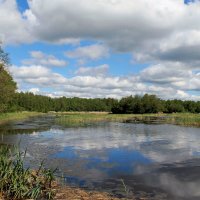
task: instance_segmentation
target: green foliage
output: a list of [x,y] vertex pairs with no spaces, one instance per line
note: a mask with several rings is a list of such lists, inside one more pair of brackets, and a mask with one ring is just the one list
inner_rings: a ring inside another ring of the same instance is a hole
[[127,113],[131,114],[132,113],[136,114],[151,113],[155,113],[162,112],[163,110],[163,106],[162,102],[159,98],[154,95],[150,95],[146,94],[142,97],[143,96],[137,96],[137,95],[133,97],[133,96],[126,97],[121,99],[118,103],[113,106],[112,111],[114,113]]
[[109,98],[107,99],[102,99],[98,98],[96,99],[76,98],[78,97],[70,98],[63,97],[57,98],[52,98],[45,96],[39,95],[35,95],[32,93],[24,93],[20,92],[22,93],[17,93],[15,94],[15,98],[10,102],[10,106],[9,107],[14,111],[22,110],[31,111],[43,112],[54,111],[58,112],[73,111],[106,111],[110,112],[113,105],[117,100]]
[[9,58],[8,53],[4,52],[4,51],[0,45],[0,63],[7,66],[7,64],[8,66],[10,62]]
[[7,111],[9,106],[8,105],[12,99],[15,93],[16,88],[16,84],[13,80],[12,76],[9,73],[6,68],[8,66],[9,62],[8,54],[6,54],[2,49],[0,45],[0,113],[3,112]]
[[11,76],[6,69],[5,69],[3,64],[0,64],[0,112],[2,112],[7,111],[8,103],[10,103],[15,93],[16,88],[16,84],[13,80]]
[[69,98],[64,97],[56,98],[52,98],[45,96],[39,95],[35,95],[32,93],[16,93],[14,98],[8,103],[10,111],[21,111],[25,110],[28,111],[47,112],[51,111],[62,112],[89,112],[91,111],[110,112],[118,114],[131,114],[158,113],[162,112],[169,113],[183,112],[200,113],[200,102],[176,100],[163,100],[159,99],[156,95],[152,95],[146,94],[143,96],[137,96],[139,95],[133,96],[125,97],[118,101],[118,100],[110,98],[104,98],[102,99],[98,98],[94,99],[78,98],[79,97]]
[[119,102],[115,102],[115,104],[113,104],[112,111],[114,113],[122,114],[123,113],[131,114],[131,113],[135,114],[152,113],[159,113],[163,112],[168,113],[187,112],[194,113],[200,113],[200,103],[198,100],[197,102],[193,101],[172,100],[162,100],[155,96],[157,95],[150,95],[146,94],[143,96],[131,96],[122,98]]
[[52,199],[54,195],[54,191],[52,187],[52,182],[54,179],[54,171],[49,170],[44,168],[42,164],[38,170],[34,171],[24,168],[24,158],[27,152],[21,152],[16,148],[12,152],[8,146],[1,146],[0,149],[0,191],[3,195],[5,199],[13,199],[17,200],[24,199]]

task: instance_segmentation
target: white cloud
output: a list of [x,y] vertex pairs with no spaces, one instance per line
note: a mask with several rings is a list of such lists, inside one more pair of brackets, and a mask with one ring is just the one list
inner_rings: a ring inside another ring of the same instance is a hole
[[162,98],[167,99],[171,98],[200,100],[198,96],[190,95],[183,90],[183,86],[173,86],[169,84],[156,84],[152,83],[150,84],[143,81],[140,75],[133,75],[118,77],[120,76],[105,76],[92,74],[90,75],[79,75],[69,78],[62,75],[54,72],[49,68],[42,66],[12,66],[10,70],[18,84],[20,90],[24,91],[24,89],[29,90],[33,88],[39,88],[38,94],[45,94],[46,89],[53,92],[47,94],[50,96],[61,96],[74,97],[72,96],[90,98],[97,98],[95,97],[101,98],[107,97],[120,98],[126,96],[133,95],[137,94],[142,95],[146,93],[155,94]]
[[[77,76],[71,78],[67,78],[44,67],[45,66],[64,66],[65,61],[58,59],[53,56],[45,54],[41,52],[32,52],[32,58],[23,62],[24,66],[12,68],[14,76],[22,86],[24,82],[32,84],[31,88],[48,87],[54,87],[59,92],[67,95],[84,96],[89,96],[91,91],[91,97],[96,96],[106,96],[108,95],[119,96],[138,93],[153,92],[163,97],[199,98],[200,76],[195,71],[200,69],[200,61],[198,53],[200,50],[200,3],[185,5],[182,0],[168,0],[164,1],[150,0],[140,0],[136,1],[128,0],[60,0],[28,0],[29,8],[22,15],[18,10],[15,0],[8,0],[4,1],[0,0],[0,38],[7,44],[25,43],[37,41],[42,42],[48,42],[56,44],[83,44],[79,41],[92,41],[96,45],[80,46],[71,51],[65,53],[70,58],[77,59],[80,64],[90,61],[94,61],[109,57],[109,48],[114,52],[127,52],[132,53],[135,62],[150,62],[154,64],[137,75],[122,77],[117,77],[105,76],[104,80],[97,69],[95,78],[89,68],[84,68],[77,70]],[[63,86],[68,84],[76,92],[70,91]],[[189,89],[196,92],[196,97],[188,94]]]
[[[137,3],[130,0],[95,0],[50,0],[36,0],[28,1],[29,7],[22,15],[18,10],[14,0],[8,0],[6,1],[1,1],[0,28],[3,30],[1,34],[5,37],[7,41],[14,42],[26,42],[34,39],[37,41],[44,41],[56,43],[79,43],[79,41],[84,39],[98,41],[105,43],[116,50],[128,52],[133,51],[136,59],[140,58],[157,57],[157,59],[167,59],[171,60],[190,59],[194,57],[199,60],[195,51],[188,53],[187,46],[190,50],[195,45],[200,47],[200,26],[198,22],[200,19],[200,12],[199,14],[200,3],[185,5],[182,0],[169,0],[156,2],[156,0],[138,0]],[[178,54],[173,54],[173,51],[183,48],[186,49]],[[91,54],[93,59],[95,59],[95,54]],[[180,56],[187,54],[187,58]],[[76,53],[71,55],[76,57]]]
[[68,51],[64,54],[68,57],[71,58],[75,58],[79,59],[79,63],[81,64],[86,62],[88,60],[97,60],[99,59],[108,57],[109,53],[108,48],[103,45],[99,44],[96,44],[87,46],[79,47],[72,51]]
[[34,93],[32,94],[37,94],[41,91],[40,90],[39,88],[32,88],[28,90],[30,91],[28,92]]
[[36,66],[38,65],[34,66],[34,65],[29,67],[25,66],[21,66],[19,69],[17,66],[13,66],[10,68],[11,72],[12,73],[14,77],[25,79],[32,78],[36,78],[40,77],[47,76],[49,75],[50,71],[49,69],[42,66]]
[[183,91],[189,90],[193,90],[200,91],[200,75],[191,69],[181,63],[173,62],[166,62],[168,63],[156,64],[158,65],[153,65],[144,69],[144,70],[140,72],[140,77],[142,81],[154,84],[164,85],[181,90],[185,90]]
[[23,17],[18,10],[16,2],[13,0],[4,0],[0,1],[0,40],[5,44],[13,44],[28,42],[33,41],[34,37],[30,32],[29,27],[28,21],[23,18]]
[[170,63],[171,62],[167,63],[157,64],[146,68],[140,72],[141,78],[143,80],[148,82],[161,83],[159,84],[171,83],[176,82],[183,81],[187,78],[190,78],[192,75],[192,71],[184,68],[184,66],[179,63]]
[[[180,0],[170,0],[158,2],[154,0],[141,0],[136,3],[130,0],[115,0],[117,1],[105,0],[98,1],[88,0],[82,1],[78,0],[70,1],[71,0],[47,1],[34,0],[29,2],[30,7],[31,17],[26,18],[32,22],[32,14],[37,20],[37,25],[33,32],[40,40],[51,41],[61,41],[70,38],[89,39],[102,41],[117,51],[133,52],[134,57],[136,61],[147,61],[164,60],[184,62],[188,62],[193,63],[199,61],[198,50],[200,46],[200,27],[198,23],[200,16],[199,10],[200,4],[198,3],[187,6]],[[68,57],[78,58],[82,65],[86,59],[96,59],[99,57],[97,51],[92,49],[86,49],[81,47],[72,52],[67,52]],[[58,13],[52,20],[52,13]],[[44,8],[41,13],[41,7]]]
[[[77,0],[72,1],[68,0],[61,0],[57,1],[53,0],[50,2],[46,0],[41,1],[39,0],[28,1],[32,13],[36,18],[39,23],[35,32],[42,38],[48,40],[56,40],[62,38],[67,38],[72,36],[81,38],[106,39],[123,43],[127,46],[130,42],[137,43],[137,39],[145,38],[149,39],[153,39],[164,36],[166,31],[174,26],[184,14],[185,7],[181,1],[174,1],[170,0],[158,3],[153,0],[141,0],[136,3],[130,0],[118,0],[114,2],[110,0],[103,0],[99,1],[87,0],[83,1]],[[57,15],[52,18],[52,13],[57,13]],[[173,20],[169,19],[169,15],[170,15]],[[41,7],[43,8],[41,13]],[[65,27],[64,24],[68,24]]]
[[34,51],[30,52],[31,57],[30,59],[26,59],[21,62],[25,65],[36,65],[53,66],[62,67],[67,65],[68,63],[64,60],[59,59],[52,55],[48,55],[40,51]]
[[20,66],[22,67],[13,66],[9,69],[16,81],[20,83],[21,87],[23,85],[21,84],[29,85],[40,88],[47,87],[56,87],[57,85],[61,85],[65,83],[66,82],[66,78],[61,75],[50,70],[49,68],[41,66],[33,65],[31,66]]
[[77,70],[75,72],[76,75],[85,75],[89,76],[87,75],[103,76],[107,74],[108,73],[109,65],[105,64],[103,65],[102,65],[94,67],[81,67]]

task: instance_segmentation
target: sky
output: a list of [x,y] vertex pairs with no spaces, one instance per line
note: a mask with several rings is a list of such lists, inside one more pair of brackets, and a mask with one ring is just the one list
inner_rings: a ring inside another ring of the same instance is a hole
[[11,61],[9,70],[18,86],[18,91],[29,92],[56,97],[64,96],[69,97],[100,98],[120,98],[131,95],[154,94],[163,99],[200,100],[200,1],[194,0],[96,0],[0,0],[0,40],[2,41],[4,50],[9,53]]

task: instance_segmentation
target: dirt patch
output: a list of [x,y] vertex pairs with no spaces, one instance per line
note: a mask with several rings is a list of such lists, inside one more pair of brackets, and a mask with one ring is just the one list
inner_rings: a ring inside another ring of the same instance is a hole
[[57,189],[57,193],[55,197],[55,200],[119,200],[119,198],[113,197],[106,193],[102,192],[92,192],[83,190],[78,188],[64,187],[60,187]]

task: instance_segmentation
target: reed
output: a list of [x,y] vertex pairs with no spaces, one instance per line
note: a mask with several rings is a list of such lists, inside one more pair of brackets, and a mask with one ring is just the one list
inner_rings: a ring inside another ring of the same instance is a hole
[[7,146],[1,146],[0,149],[0,195],[5,199],[21,200],[22,199],[53,199],[54,195],[55,195],[55,191],[52,186],[52,182],[54,181],[54,175],[55,171],[50,170],[43,167],[43,163],[42,162],[38,170],[33,170],[24,167],[24,159],[26,155],[26,151],[21,153],[17,148],[12,149]]
[[168,116],[166,119],[166,122],[169,123],[179,125],[187,126],[191,126],[200,127],[200,114],[184,113],[177,113],[169,115]]
[[0,113],[0,124],[2,124],[6,123],[10,121],[14,121],[21,120],[31,117],[42,115],[44,115],[43,113],[35,112],[30,112],[22,111],[24,112],[20,112],[6,113]]

